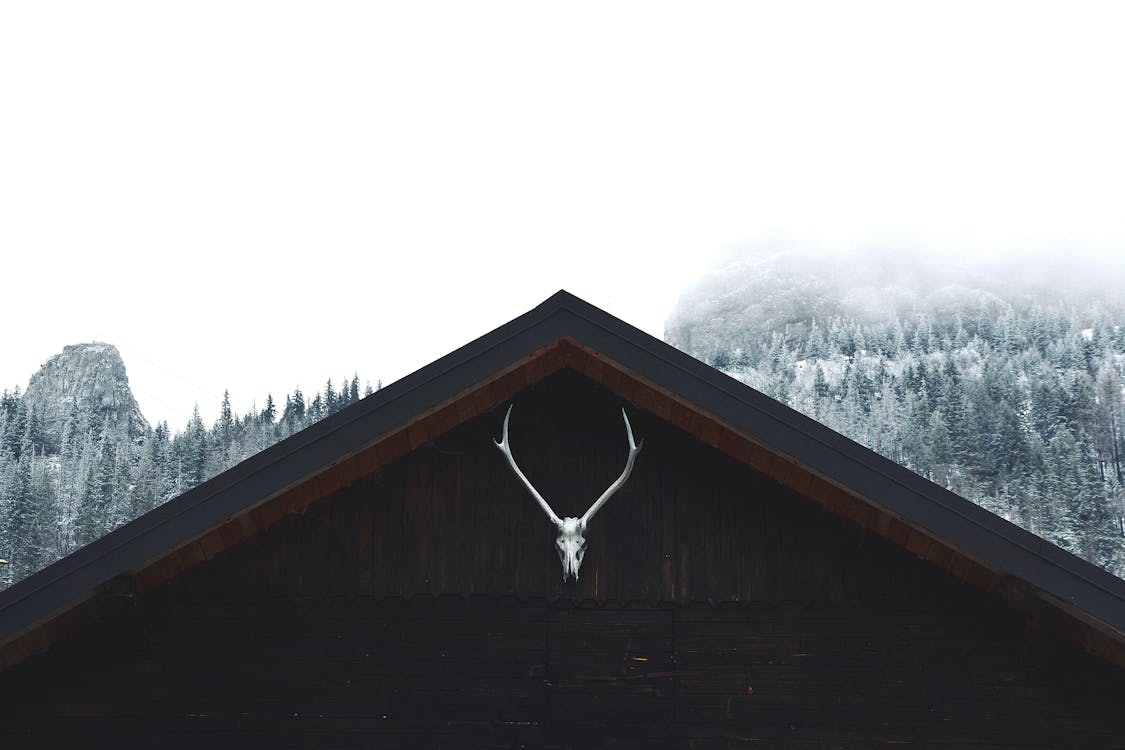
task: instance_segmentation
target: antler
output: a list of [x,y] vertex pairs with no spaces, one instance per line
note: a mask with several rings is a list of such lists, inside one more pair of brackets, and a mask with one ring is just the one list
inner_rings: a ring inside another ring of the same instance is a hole
[[[502,441],[493,441],[498,448],[505,456],[514,472],[537,501],[553,523],[558,527],[562,528],[563,522],[551,508],[547,502],[534,487],[519,468],[511,452],[508,439],[508,429],[510,414],[515,404],[511,404],[504,419]],[[630,465],[631,467],[632,456],[630,456]],[[618,483],[624,480],[624,476]]]
[[598,511],[627,480],[632,470],[636,456],[643,446],[643,439],[640,445],[635,443],[629,420],[623,408],[622,413],[626,428],[629,447],[629,452],[625,467],[622,473],[589,508],[580,520],[580,525],[584,528]]

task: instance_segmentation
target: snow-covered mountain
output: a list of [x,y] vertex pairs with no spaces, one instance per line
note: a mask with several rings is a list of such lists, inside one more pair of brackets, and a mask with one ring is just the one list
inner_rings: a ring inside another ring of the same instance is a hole
[[60,447],[68,418],[74,420],[74,427],[84,432],[92,428],[106,431],[116,442],[140,440],[149,432],[150,428],[131,391],[124,363],[117,349],[111,344],[94,342],[65,346],[63,351],[47,360],[31,378],[23,399],[27,413],[38,420],[45,445],[52,452]]
[[359,377],[345,378],[337,390],[329,379],[308,403],[299,388],[287,396],[281,409],[267,393],[262,409],[255,406],[242,416],[235,412],[228,396],[223,399],[219,420],[209,428],[196,411],[181,431],[173,432],[165,422],[149,428],[131,392],[124,365],[116,348],[103,342],[68,345],[32,376],[26,393],[5,389],[0,396],[0,557],[11,563],[0,567],[0,588],[33,572],[265,448],[360,399]]
[[666,324],[666,339],[672,344],[1014,522],[1125,577],[1125,281],[1120,266],[1081,264],[1063,254],[1030,263],[976,263],[906,258],[886,252],[837,257],[787,250],[736,256],[684,293]]

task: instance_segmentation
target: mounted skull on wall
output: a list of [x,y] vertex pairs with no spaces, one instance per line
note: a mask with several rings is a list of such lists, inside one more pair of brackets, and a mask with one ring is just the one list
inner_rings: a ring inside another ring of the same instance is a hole
[[580,518],[560,518],[522,472],[512,455],[508,438],[509,419],[514,405],[510,405],[504,420],[502,439],[494,442],[507,459],[513,471],[542,508],[559,532],[556,542],[556,550],[563,567],[563,581],[573,577],[576,581],[584,556],[586,544],[585,534],[589,521],[625,482],[631,473],[636,457],[643,445],[635,442],[628,418],[623,408],[622,413],[625,424],[629,448],[629,452],[623,472],[603,493]]

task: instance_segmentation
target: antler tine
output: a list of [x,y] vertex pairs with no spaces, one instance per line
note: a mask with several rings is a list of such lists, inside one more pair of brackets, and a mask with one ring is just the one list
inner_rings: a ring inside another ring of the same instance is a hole
[[643,446],[643,439],[640,445],[635,442],[630,423],[624,408],[622,413],[625,424],[629,446],[629,452],[625,467],[622,473],[588,509],[581,519],[581,526],[585,527],[593,517],[600,509],[627,480],[632,470],[636,456]]
[[563,522],[551,508],[547,502],[534,487],[519,468],[510,450],[508,435],[509,420],[514,404],[512,404],[507,411],[503,425],[502,441],[494,441],[499,450],[505,455],[511,468],[555,525],[560,528]]

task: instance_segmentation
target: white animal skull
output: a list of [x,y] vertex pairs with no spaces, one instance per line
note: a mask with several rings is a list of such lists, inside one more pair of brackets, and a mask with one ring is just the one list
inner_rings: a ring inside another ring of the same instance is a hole
[[563,581],[572,577],[576,580],[584,557],[586,542],[584,534],[589,522],[598,511],[625,482],[631,473],[636,456],[643,446],[635,443],[627,414],[622,410],[629,446],[629,452],[623,472],[590,507],[581,518],[560,518],[525,476],[516,463],[512,455],[508,439],[508,428],[511,412],[514,405],[510,405],[504,420],[502,440],[494,442],[507,459],[513,471],[546,513],[559,532],[556,542],[556,550],[563,567]]

